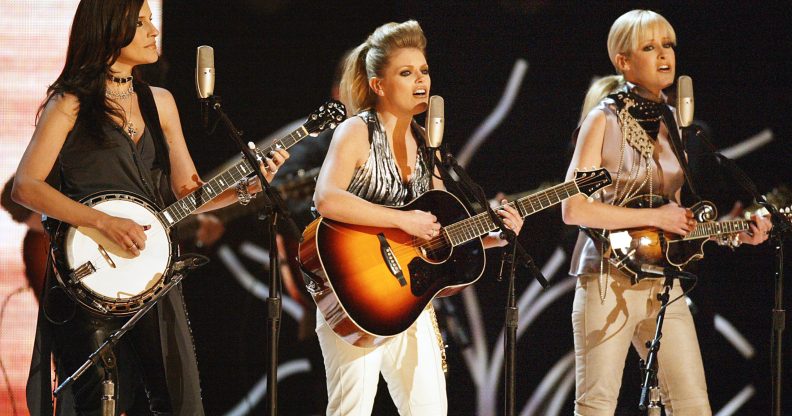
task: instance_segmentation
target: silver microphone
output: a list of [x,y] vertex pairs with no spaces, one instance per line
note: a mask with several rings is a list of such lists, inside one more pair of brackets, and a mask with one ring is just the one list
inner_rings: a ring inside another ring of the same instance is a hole
[[204,45],[197,48],[196,63],[196,87],[199,98],[206,99],[213,95],[215,82],[214,55],[213,48],[209,46]]
[[431,96],[429,100],[429,106],[426,121],[427,144],[429,148],[435,149],[439,148],[442,143],[444,128],[444,99],[440,96]]
[[692,80],[689,76],[683,75],[678,78],[677,85],[677,101],[676,105],[677,111],[677,119],[679,127],[688,127],[692,123],[694,115],[694,98]]

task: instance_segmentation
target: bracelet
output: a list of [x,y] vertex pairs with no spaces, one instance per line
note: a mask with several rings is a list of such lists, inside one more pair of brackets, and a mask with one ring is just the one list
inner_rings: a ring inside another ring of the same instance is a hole
[[236,191],[239,203],[244,206],[250,203],[252,199],[254,199],[256,195],[254,194],[250,194],[248,190],[248,178],[243,178],[237,183],[236,187]]

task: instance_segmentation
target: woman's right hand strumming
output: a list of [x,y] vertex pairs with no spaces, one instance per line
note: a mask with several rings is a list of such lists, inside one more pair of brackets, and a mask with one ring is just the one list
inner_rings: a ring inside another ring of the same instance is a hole
[[398,211],[402,214],[399,223],[399,228],[410,235],[428,240],[430,240],[439,234],[441,226],[437,221],[437,217],[430,212],[418,210],[413,210],[409,211]]
[[145,249],[145,242],[147,238],[145,231],[149,229],[151,225],[140,225],[129,219],[107,215],[102,217],[97,226],[100,231],[114,242],[129,252],[135,257],[139,256],[141,250]]
[[696,222],[692,212],[689,208],[681,207],[673,201],[660,207],[651,210],[652,225],[665,231],[684,236],[695,229]]

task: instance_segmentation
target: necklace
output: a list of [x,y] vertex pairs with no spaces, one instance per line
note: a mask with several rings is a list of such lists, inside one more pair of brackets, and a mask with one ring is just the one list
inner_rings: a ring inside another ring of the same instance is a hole
[[132,117],[132,109],[133,109],[131,96],[130,95],[129,106],[129,110],[126,123],[125,122],[124,128],[130,137],[133,141],[138,132],[133,123],[131,119]]
[[[126,121],[123,126],[124,131],[134,140],[134,139],[138,132],[132,121],[133,107],[132,96],[135,94],[132,81],[133,77],[131,76],[120,78],[108,74],[108,78],[113,82],[113,86],[118,86],[115,88],[107,88],[105,92],[105,96],[115,101],[123,108],[121,101],[129,99],[128,111],[124,110],[124,117]],[[123,88],[123,84],[128,84],[128,88]]]
[[108,79],[109,79],[115,83],[122,84],[128,83],[129,82],[133,80],[133,76],[132,75],[125,77],[116,77],[111,74],[108,74]]
[[129,83],[128,87],[125,89],[118,88],[118,89],[107,88],[105,92],[106,97],[116,100],[122,100],[131,97],[134,93],[133,83]]

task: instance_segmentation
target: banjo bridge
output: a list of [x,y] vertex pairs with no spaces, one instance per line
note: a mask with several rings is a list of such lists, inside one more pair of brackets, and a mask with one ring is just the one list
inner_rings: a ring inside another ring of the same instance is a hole
[[[105,260],[111,267],[111,268],[115,268],[117,267],[115,263],[102,245],[98,245],[98,249],[100,253]],[[95,272],[95,267],[94,270]]]

